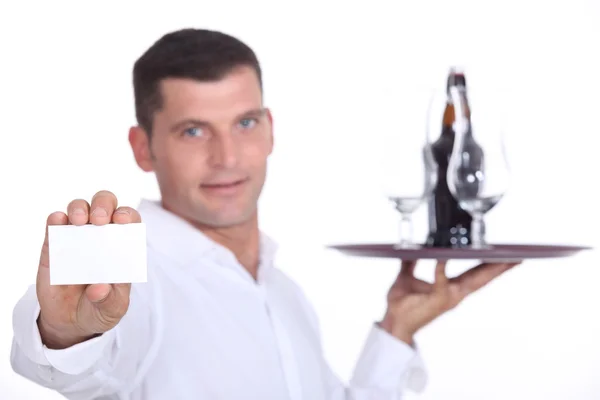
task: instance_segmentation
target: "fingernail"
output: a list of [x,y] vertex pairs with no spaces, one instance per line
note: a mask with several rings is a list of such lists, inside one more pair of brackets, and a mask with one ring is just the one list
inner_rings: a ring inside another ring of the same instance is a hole
[[121,214],[128,215],[130,214],[129,210],[125,209],[119,209],[115,211],[115,214]]
[[107,217],[108,215],[107,210],[101,207],[97,207],[92,213],[93,216],[100,217]]
[[78,215],[85,215],[85,211],[81,208],[76,208],[71,211],[71,215],[75,216]]

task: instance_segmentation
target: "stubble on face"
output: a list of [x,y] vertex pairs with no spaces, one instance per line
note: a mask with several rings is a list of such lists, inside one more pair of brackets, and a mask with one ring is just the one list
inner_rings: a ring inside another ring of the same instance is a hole
[[257,225],[257,205],[266,177],[267,160],[273,148],[271,114],[262,105],[262,91],[255,73],[251,68],[238,68],[217,82],[201,82],[184,79],[169,79],[162,82],[163,108],[155,114],[152,138],[153,167],[161,191],[163,206],[203,230],[218,230]]

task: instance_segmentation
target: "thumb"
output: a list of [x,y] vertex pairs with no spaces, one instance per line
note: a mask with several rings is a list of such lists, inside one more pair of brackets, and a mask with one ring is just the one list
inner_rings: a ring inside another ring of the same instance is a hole
[[129,306],[129,299],[131,284],[127,283],[125,284],[94,284],[90,285],[86,288],[85,295],[90,302],[106,319],[118,322],[125,314]]
[[86,289],[86,295],[89,301],[93,303],[100,303],[107,299],[112,289],[110,284],[95,284],[89,285]]
[[442,290],[446,288],[448,283],[448,279],[446,275],[446,270],[447,260],[438,260],[436,265],[435,272],[435,278],[433,286],[434,290]]

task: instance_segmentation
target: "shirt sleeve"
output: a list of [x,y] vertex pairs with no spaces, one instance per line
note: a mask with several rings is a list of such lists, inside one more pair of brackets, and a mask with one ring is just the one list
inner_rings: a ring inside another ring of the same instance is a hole
[[[418,393],[423,391],[427,382],[427,372],[423,361],[416,346],[414,348],[393,336],[381,328],[377,324],[373,324],[358,360],[352,377],[348,383],[341,380],[331,368],[324,356],[323,349],[319,349],[323,355],[322,360],[322,368],[324,381],[326,386],[327,400],[402,400],[408,390]],[[299,287],[295,286],[308,319],[317,337],[320,338],[320,325],[317,314],[309,301]]]
[[402,400],[408,390],[421,394],[426,385],[427,376],[424,364],[417,350],[392,336],[374,324],[370,332],[354,370],[353,376],[348,384],[341,380],[324,360],[325,381],[327,386],[328,400]]
[[138,367],[149,353],[152,339],[149,309],[140,298],[134,295],[133,287],[128,312],[116,327],[100,336],[64,349],[58,350],[49,349],[42,342],[37,324],[40,308],[37,298],[35,286],[31,286],[14,308],[13,317],[13,327],[14,333],[11,354],[11,364],[14,371],[24,377],[38,384],[56,391],[71,400],[89,400],[128,391],[141,371]]
[[425,366],[417,350],[391,335],[374,323],[354,371],[350,384],[356,390],[363,390],[373,388],[389,392],[388,398],[393,399],[400,398],[400,394],[405,390],[410,390],[418,393],[423,391],[426,385],[427,377]]

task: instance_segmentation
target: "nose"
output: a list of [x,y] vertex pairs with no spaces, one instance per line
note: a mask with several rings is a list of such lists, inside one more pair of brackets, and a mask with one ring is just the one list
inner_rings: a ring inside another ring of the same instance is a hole
[[212,145],[210,157],[211,162],[214,167],[228,169],[236,167],[238,162],[238,151],[236,142],[231,135],[219,135],[214,138]]

